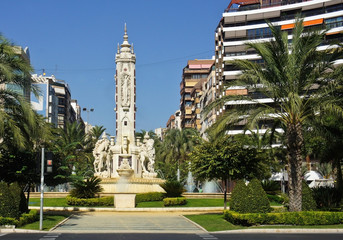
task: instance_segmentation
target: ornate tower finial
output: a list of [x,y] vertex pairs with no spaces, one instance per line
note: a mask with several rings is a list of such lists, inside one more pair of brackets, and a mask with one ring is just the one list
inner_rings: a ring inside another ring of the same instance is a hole
[[131,53],[134,54],[134,46],[132,42],[131,47]]
[[126,23],[125,22],[124,33],[124,38],[123,36],[124,40],[123,43],[121,45],[121,52],[130,52],[130,48],[131,46],[128,41],[127,28]]
[[120,47],[118,42],[117,50],[117,54],[121,53],[120,52]]

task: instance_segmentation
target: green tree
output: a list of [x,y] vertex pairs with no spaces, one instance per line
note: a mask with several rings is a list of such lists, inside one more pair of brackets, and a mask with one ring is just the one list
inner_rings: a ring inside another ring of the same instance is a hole
[[92,139],[88,138],[87,137],[81,124],[75,122],[73,123],[67,123],[65,129],[60,128],[56,130],[55,135],[55,139],[53,149],[55,156],[58,161],[57,171],[59,174],[55,178],[57,181],[59,178],[60,183],[71,181],[73,180],[72,172],[76,172],[76,177],[82,177],[85,173],[93,168],[92,144]]
[[[107,129],[102,126],[99,126],[98,125],[94,126],[90,131],[89,134],[93,139],[96,144],[96,141],[100,139],[100,138],[106,130]],[[95,144],[94,145],[95,147]]]
[[157,169],[162,170],[167,179],[175,179],[177,169],[180,169],[180,179],[176,179],[179,181],[185,177],[188,170],[188,161],[189,163],[188,155],[193,149],[195,145],[199,144],[201,141],[199,134],[195,129],[185,129],[181,130],[177,129],[169,129],[166,133],[164,137],[163,141],[157,150],[156,155],[156,161]]
[[[303,128],[305,123],[312,117],[317,117],[329,112],[333,114],[342,114],[342,109],[339,104],[339,100],[332,94],[337,84],[336,79],[330,77],[328,73],[335,70],[333,65],[336,60],[342,58],[342,50],[339,48],[317,51],[317,47],[323,42],[325,31],[304,31],[303,20],[297,18],[292,34],[292,43],[288,39],[288,33],[273,25],[269,24],[274,39],[269,42],[257,43],[247,43],[248,47],[254,49],[264,62],[262,65],[248,60],[237,60],[232,63],[242,69],[243,73],[239,81],[233,82],[233,85],[241,85],[247,87],[249,91],[260,91],[265,97],[275,100],[272,105],[261,103],[250,96],[226,96],[213,103],[209,108],[214,108],[229,100],[237,100],[237,107],[227,112],[217,123],[217,127],[224,127],[242,120],[241,116],[245,116],[248,111],[249,114],[246,119],[252,126],[259,121],[273,115],[274,120],[278,121],[285,130],[285,145],[287,149],[288,174],[289,178],[288,185],[290,201],[290,211],[301,211],[302,207],[301,199],[302,187],[301,167],[303,159],[304,137]],[[253,102],[255,104],[239,104],[241,99]]]
[[231,137],[225,137],[213,142],[205,142],[198,146],[189,154],[189,158],[191,161],[191,170],[196,179],[201,181],[219,179],[225,183],[224,194],[224,206],[226,209],[227,201],[226,195],[227,193],[227,184],[229,179],[235,180],[236,179],[251,179],[259,172],[259,164],[262,160],[257,152],[256,148],[250,148],[237,141],[233,141]]
[[[13,144],[21,148],[24,148],[27,142],[19,125],[21,123],[16,120],[21,116],[26,118],[30,127],[34,128],[34,113],[29,102],[25,99],[23,95],[16,91],[2,87],[0,90],[0,138],[4,138],[4,130],[9,129],[8,133],[12,133],[9,137]],[[19,48],[15,46],[0,34],[0,85],[4,84],[8,86],[10,85],[18,87],[26,91],[33,91],[37,93],[36,89],[32,87],[30,74],[33,70],[30,64],[19,52]]]

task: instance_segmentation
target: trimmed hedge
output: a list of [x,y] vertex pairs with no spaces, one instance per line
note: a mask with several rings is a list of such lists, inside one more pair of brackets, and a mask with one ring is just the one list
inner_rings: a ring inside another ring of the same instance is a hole
[[267,194],[267,196],[270,202],[275,202],[281,204],[285,203],[284,202],[284,199],[281,197],[277,195],[273,195]]
[[311,211],[316,210],[316,202],[314,199],[312,190],[311,190],[308,185],[304,180],[302,183],[302,211]]
[[17,227],[19,227],[36,221],[39,219],[39,215],[37,210],[32,210],[28,213],[25,213],[20,216],[19,220],[18,220],[14,218],[4,217],[0,217],[0,226],[3,225],[14,225]]
[[242,213],[253,213],[266,212],[270,212],[271,210],[270,204],[267,196],[261,185],[261,183],[258,179],[253,179],[247,186],[243,180],[239,180],[236,185],[231,195],[230,208],[231,210],[236,211]]
[[136,203],[143,202],[158,201],[162,201],[165,195],[164,193],[158,192],[150,192],[146,193],[142,193],[136,194],[136,198],[135,199]]
[[82,198],[77,198],[69,196],[66,197],[67,203],[68,205],[75,206],[88,206],[86,207],[95,206],[114,206],[114,197],[93,198],[84,199]]
[[316,211],[294,212],[265,213],[255,213],[241,214],[236,212],[230,211],[224,211],[224,218],[231,223],[237,225],[248,226],[264,224],[268,224],[272,225],[275,224],[298,225],[326,225],[343,224],[343,212],[324,212]]
[[13,218],[19,219],[22,213],[27,212],[28,210],[25,197],[18,183],[13,183],[10,185],[6,185],[8,184],[4,182],[0,182],[0,216],[4,217]]
[[188,202],[187,201],[185,197],[179,197],[175,198],[164,198],[163,200],[164,206],[171,206],[180,205],[184,205]]

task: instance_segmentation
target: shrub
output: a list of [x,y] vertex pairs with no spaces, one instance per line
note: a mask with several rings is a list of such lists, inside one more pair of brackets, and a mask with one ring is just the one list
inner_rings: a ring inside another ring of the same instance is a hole
[[142,193],[136,194],[136,198],[135,199],[136,203],[143,202],[158,201],[162,201],[165,195],[164,193],[158,192],[150,192],[146,193]]
[[236,185],[233,191],[231,196],[230,209],[242,213],[248,213],[267,212],[271,212],[270,204],[267,196],[263,189],[259,180],[255,179],[250,182],[248,186],[246,186],[243,180],[239,180]]
[[12,183],[9,187],[10,192],[11,192],[14,199],[15,203],[18,207],[21,214],[23,213],[27,213],[28,211],[28,207],[25,195],[18,183]]
[[262,187],[261,183],[258,179],[254,179],[249,183],[248,188],[249,192],[248,197],[249,200],[248,205],[248,212],[253,213],[264,213],[269,212],[271,211],[270,204],[270,203],[266,194]]
[[306,182],[303,181],[302,184],[302,210],[304,211],[308,211],[315,210],[316,208],[316,203],[313,197],[313,195],[312,191],[306,183]]
[[21,226],[37,221],[39,219],[39,215],[37,210],[31,210],[29,211],[31,212],[22,214],[19,220],[19,226]]
[[27,211],[26,201],[25,200],[25,196],[23,196],[23,193],[20,187],[17,183],[13,183],[9,186],[4,182],[0,182],[0,216],[19,219],[19,218],[22,213]]
[[179,197],[175,198],[164,198],[163,200],[164,206],[171,206],[180,205],[184,205],[188,202],[187,201],[185,197]]
[[67,202],[68,205],[75,206],[89,206],[87,207],[94,206],[113,206],[114,204],[114,197],[93,198],[87,198],[89,199],[83,198],[76,198],[71,196],[67,196],[66,198]]
[[264,190],[267,194],[272,195],[276,195],[280,193],[280,183],[277,182],[272,180],[263,180],[262,183],[261,183]]
[[339,207],[340,199],[340,192],[336,189],[338,188],[327,186],[320,186],[322,187],[317,187],[312,189],[313,193],[313,196],[316,202],[317,208],[322,209],[330,209]]
[[4,217],[0,217],[0,226],[3,225],[14,225],[18,227],[37,221],[39,219],[39,215],[37,210],[32,210],[28,213],[25,213],[20,216],[19,220],[14,218]]
[[343,223],[343,212],[320,212],[316,211],[302,212],[290,212],[268,213],[255,213],[241,214],[236,212],[230,211],[224,211],[224,218],[228,221],[234,224],[238,225],[249,226],[263,224],[276,224],[299,225],[328,225],[339,224]]
[[248,200],[247,198],[248,194],[248,188],[245,183],[244,180],[238,180],[232,192],[231,196],[230,205],[230,209],[237,212],[246,212],[246,208]]
[[285,203],[284,202],[284,198],[281,197],[277,195],[273,195],[267,194],[268,200],[271,202],[275,202],[281,204]]
[[99,193],[102,191],[102,187],[100,186],[101,180],[101,179],[95,176],[82,180],[76,180],[73,184],[74,189],[71,190],[70,193],[71,196],[77,198],[93,198]]
[[162,184],[161,183],[161,187],[166,191],[166,197],[181,197],[182,193],[186,191],[185,190],[183,184],[181,182],[173,180],[168,180]]

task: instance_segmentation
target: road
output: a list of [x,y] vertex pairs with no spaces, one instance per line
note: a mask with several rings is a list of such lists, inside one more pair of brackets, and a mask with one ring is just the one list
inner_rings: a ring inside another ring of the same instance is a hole
[[336,240],[343,240],[343,234],[283,234],[279,233],[275,234],[247,234],[243,233],[237,234],[223,233],[219,234],[211,233],[183,234],[163,233],[165,234],[157,233],[114,233],[84,234],[80,233],[76,234],[70,233],[60,233],[49,232],[45,233],[28,233],[24,234],[18,233],[0,234],[0,240],[69,240],[73,239],[82,240],[149,240],[218,240],[298,240],[321,240],[325,239]]

